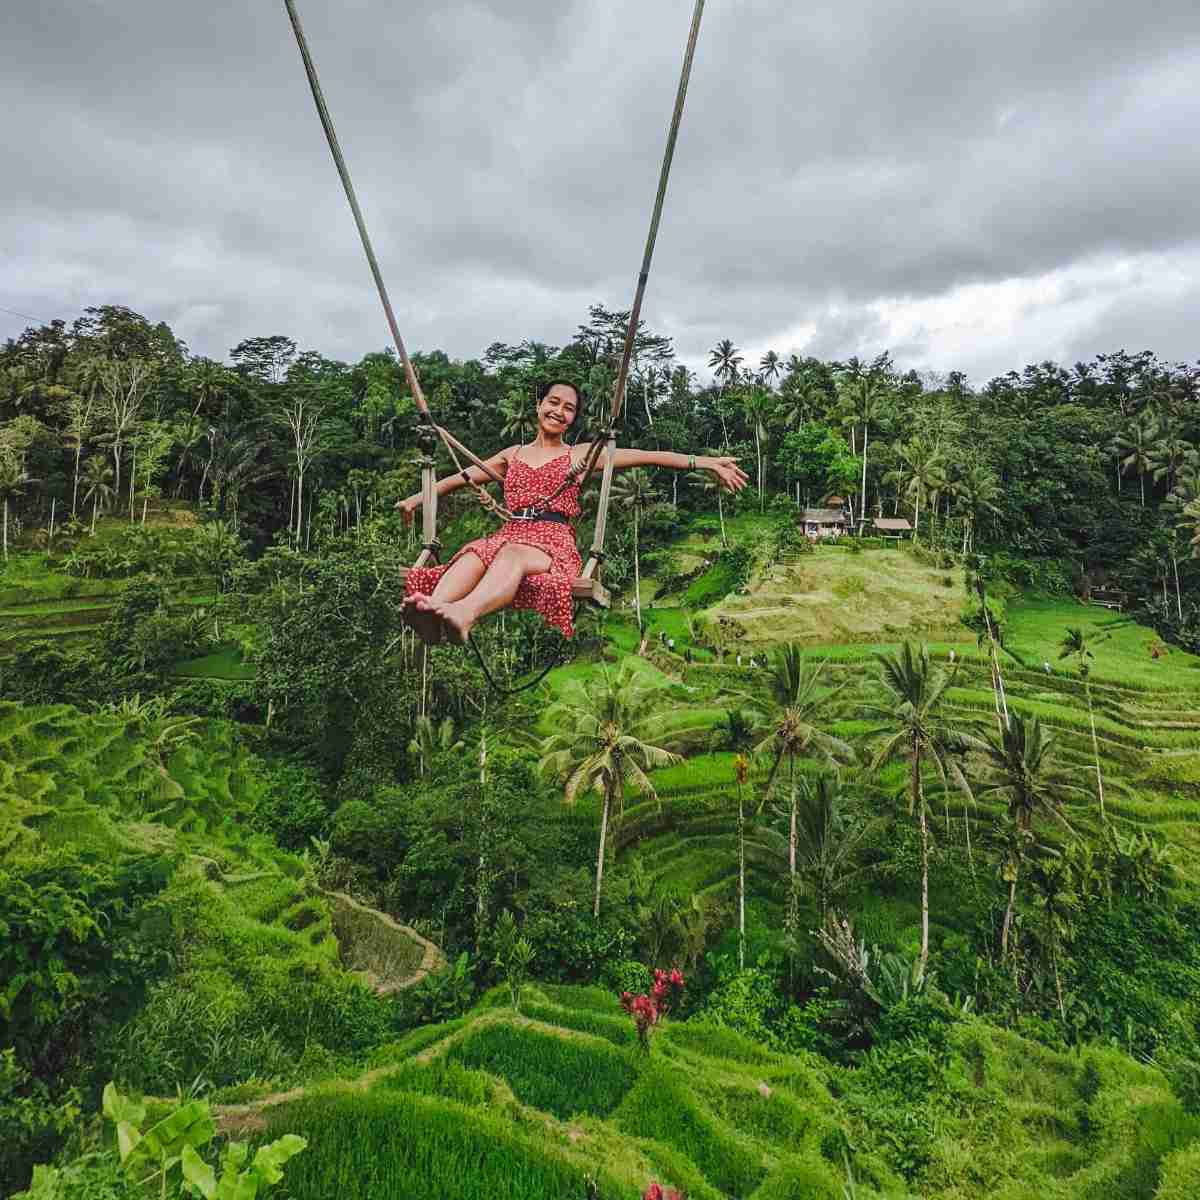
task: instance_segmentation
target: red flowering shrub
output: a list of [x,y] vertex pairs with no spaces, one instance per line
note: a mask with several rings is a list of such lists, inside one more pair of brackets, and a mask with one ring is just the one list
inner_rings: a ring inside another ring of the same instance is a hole
[[662,1186],[656,1182],[652,1182],[643,1195],[642,1200],[686,1200],[686,1196],[674,1189],[668,1189],[664,1190]]
[[648,1051],[650,1035],[653,1029],[681,999],[685,985],[684,977],[677,968],[668,972],[656,968],[652,987],[649,994],[634,995],[628,992],[621,993],[621,1007],[633,1017],[642,1050]]

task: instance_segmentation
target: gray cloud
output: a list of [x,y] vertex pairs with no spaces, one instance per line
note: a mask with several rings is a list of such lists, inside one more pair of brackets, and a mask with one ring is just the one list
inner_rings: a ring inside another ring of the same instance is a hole
[[[1200,55],[1200,9],[1190,0],[1115,6],[1105,0],[1032,0],[988,7],[930,0],[915,8],[878,0],[792,5],[776,0],[709,0],[645,313],[695,366],[718,337],[789,350],[799,328],[811,330],[805,351],[834,356],[892,347],[904,364],[980,375],[1053,352],[1079,356],[1144,343],[1167,357],[1196,357],[1190,338],[1200,312],[1200,279],[1170,301],[1120,289],[1120,263],[1138,257],[1200,262],[1199,163],[1190,150],[1200,106],[1192,81]],[[121,302],[170,322],[195,351],[220,356],[241,337],[275,331],[347,359],[386,342],[383,324],[280,3],[220,0],[197,6],[139,0],[43,0],[6,14],[0,69],[6,185],[0,192],[0,305],[38,314],[70,316],[86,303]],[[691,6],[687,0],[607,4],[447,0],[439,6],[300,0],[301,12],[409,344],[476,356],[494,339],[566,341],[593,299],[624,307],[631,297]],[[965,288],[1066,272],[1083,263],[1114,273],[1104,302],[1067,329],[1032,311],[1006,337],[965,342],[933,324],[895,336],[877,306],[920,304]],[[18,333],[23,322],[0,312],[0,336]]]

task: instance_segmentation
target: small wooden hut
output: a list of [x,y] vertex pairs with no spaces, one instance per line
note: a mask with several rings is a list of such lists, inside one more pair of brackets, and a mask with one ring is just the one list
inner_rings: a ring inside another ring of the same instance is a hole
[[911,523],[905,518],[896,518],[875,517],[872,523],[875,535],[898,540],[910,536],[912,532]]

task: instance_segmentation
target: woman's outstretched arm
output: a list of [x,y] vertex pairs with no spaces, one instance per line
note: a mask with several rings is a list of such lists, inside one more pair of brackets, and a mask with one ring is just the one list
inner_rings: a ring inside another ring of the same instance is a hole
[[[468,485],[464,475],[469,476],[471,482],[483,484],[493,482],[492,477],[477,466],[469,466],[462,472],[455,472],[438,481],[435,486],[438,499],[459,488]],[[498,452],[484,461],[493,472],[502,478],[506,475],[508,464],[516,448],[512,446]],[[422,507],[422,494],[418,491],[410,496],[397,501],[394,507],[399,510],[406,521],[411,521],[414,513]]]
[[614,458],[614,469],[618,470],[643,466],[661,467],[676,470],[708,470],[715,474],[727,489],[734,492],[741,490],[748,482],[748,475],[739,467],[736,457],[719,457],[690,455],[672,451],[648,450],[617,448]]

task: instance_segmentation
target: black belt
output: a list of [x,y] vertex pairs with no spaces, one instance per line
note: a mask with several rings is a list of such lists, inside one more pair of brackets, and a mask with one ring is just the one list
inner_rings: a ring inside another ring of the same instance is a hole
[[511,519],[519,521],[556,523],[565,525],[570,523],[569,519],[565,514],[555,511],[544,511],[535,507],[528,507],[515,510],[511,513]]

